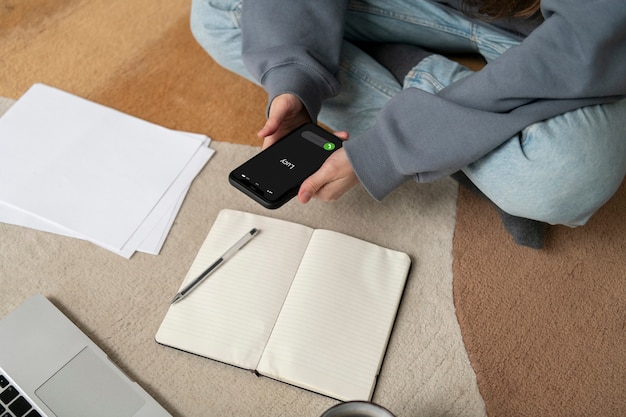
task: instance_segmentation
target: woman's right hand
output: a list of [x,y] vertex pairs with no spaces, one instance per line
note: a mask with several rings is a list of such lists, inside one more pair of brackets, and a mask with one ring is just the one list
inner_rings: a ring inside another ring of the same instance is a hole
[[267,148],[290,132],[303,124],[312,121],[303,104],[298,97],[292,94],[286,93],[276,96],[273,100],[270,106],[269,116],[263,128],[258,132],[258,136],[264,139],[263,145],[263,149]]

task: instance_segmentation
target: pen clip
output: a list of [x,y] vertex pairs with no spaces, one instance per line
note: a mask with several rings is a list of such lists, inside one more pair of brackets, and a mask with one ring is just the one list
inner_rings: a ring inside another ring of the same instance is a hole
[[258,229],[254,228],[244,236],[237,242],[228,250],[224,254],[222,257],[225,260],[229,258],[233,255],[249,242],[258,232]]

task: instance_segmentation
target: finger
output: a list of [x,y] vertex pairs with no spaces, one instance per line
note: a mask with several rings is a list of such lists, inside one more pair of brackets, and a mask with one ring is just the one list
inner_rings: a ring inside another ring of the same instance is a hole
[[263,150],[267,148],[272,145],[278,141],[274,136],[265,137],[262,146],[262,148]]
[[261,130],[257,133],[258,137],[263,138],[269,137],[275,133],[280,125],[280,119],[275,117],[271,117],[267,119],[265,124]]
[[358,179],[346,155],[345,150],[341,149],[332,154],[324,163],[321,168],[303,182],[300,188],[298,195],[299,200],[304,203],[308,202],[311,198],[315,198],[325,201],[335,201],[351,188],[358,183]]
[[346,140],[349,138],[349,133],[346,131],[336,131],[338,132],[334,132],[334,135],[345,141]]
[[304,181],[300,187],[298,194],[298,200],[304,204],[308,203],[323,185],[324,184],[318,184],[315,174]]
[[337,156],[341,154],[341,150],[330,156],[318,170],[304,181],[300,187],[298,194],[299,200],[303,203],[307,203],[312,197],[320,198],[320,192],[323,188],[337,180],[340,176],[340,169],[336,162]]
[[264,126],[258,133],[258,136],[265,138],[277,135],[281,131],[281,126],[292,110],[293,103],[292,103],[295,98],[291,98],[289,94],[283,94],[274,98],[270,106],[268,117]]

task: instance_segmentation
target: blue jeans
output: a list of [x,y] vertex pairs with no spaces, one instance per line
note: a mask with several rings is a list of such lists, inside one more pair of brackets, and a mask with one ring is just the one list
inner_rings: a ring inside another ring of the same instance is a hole
[[[513,215],[543,221],[551,224],[582,225],[617,191],[626,173],[626,99],[615,103],[586,107],[531,125],[496,149],[463,169],[472,182],[503,210]],[[348,130],[353,137],[371,127],[379,110],[401,89],[412,87],[434,92],[471,73],[469,69],[440,55],[430,55],[408,73],[402,85],[380,64],[352,44],[358,41],[410,43],[443,53],[476,53],[491,61],[522,40],[513,36],[473,22],[458,14],[449,12],[437,5],[424,0],[411,0],[388,2],[384,0],[352,0],[349,6],[339,74],[342,90],[340,94],[324,103],[318,120],[334,130]],[[241,0],[192,0],[191,26],[194,36],[217,63],[255,83],[243,65],[241,54]]]

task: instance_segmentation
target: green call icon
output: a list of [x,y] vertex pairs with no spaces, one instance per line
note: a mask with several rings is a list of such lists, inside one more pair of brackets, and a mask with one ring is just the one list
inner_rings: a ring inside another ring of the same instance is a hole
[[335,143],[324,138],[316,134],[309,130],[305,130],[300,134],[303,138],[320,147],[327,151],[333,151],[336,147]]

